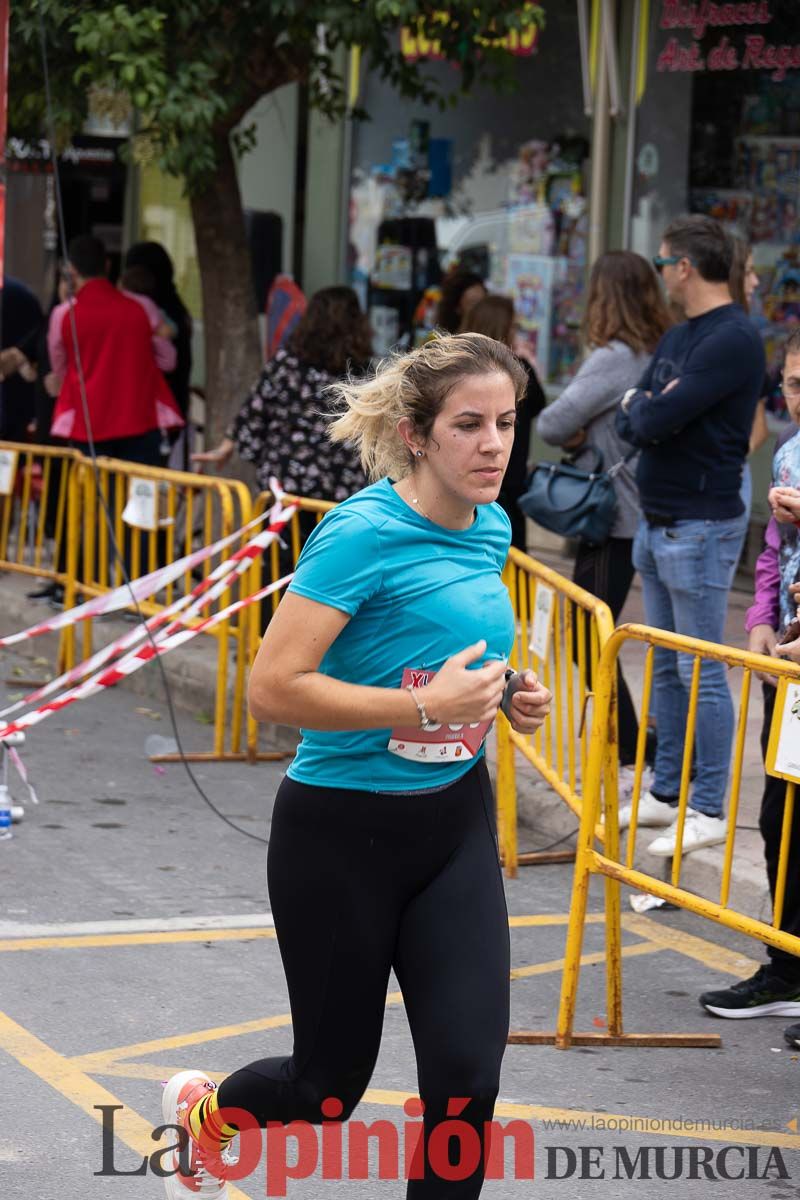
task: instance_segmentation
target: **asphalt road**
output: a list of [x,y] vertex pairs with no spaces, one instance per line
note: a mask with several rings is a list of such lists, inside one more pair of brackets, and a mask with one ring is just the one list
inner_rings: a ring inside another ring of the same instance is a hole
[[[42,798],[0,853],[0,1196],[42,1200],[161,1197],[164,1185],[153,1174],[104,1176],[100,1106],[123,1106],[115,1113],[114,1170],[131,1171],[157,1148],[149,1132],[159,1120],[160,1084],[174,1069],[198,1065],[218,1078],[252,1058],[291,1050],[288,1003],[276,941],[269,925],[264,846],[227,827],[198,797],[181,766],[154,768],[144,753],[148,735],[170,735],[165,706],[117,690],[74,707],[32,731],[24,755]],[[572,1048],[511,1046],[506,1053],[498,1118],[528,1122],[535,1139],[535,1180],[515,1179],[509,1153],[505,1178],[486,1182],[487,1200],[522,1198],[714,1196],[718,1200],[800,1197],[800,1061],[782,1045],[783,1019],[716,1023],[696,1005],[700,989],[751,973],[762,949],[687,914],[664,911],[625,921],[625,1024],[630,1032],[721,1032],[721,1049]],[[572,867],[525,868],[507,887],[513,950],[512,1025],[539,1030],[555,1027]],[[389,1120],[403,1133],[403,1102],[416,1088],[412,1048],[404,1011],[391,983],[382,1049],[370,1089],[356,1116],[367,1123]],[[220,809],[248,832],[266,837],[280,765],[196,765],[198,779]],[[604,1025],[602,890],[593,893],[579,997],[578,1028],[599,1031]],[[404,1183],[378,1179],[374,1153],[368,1180],[348,1180],[346,1195],[363,1200],[404,1196]],[[320,1170],[287,1186],[294,1200],[320,1200],[342,1186],[322,1180]],[[182,714],[186,748],[208,748],[211,730]],[[231,1191],[232,1199],[265,1195],[264,1168]],[[31,662],[6,655],[3,668],[16,691],[15,664],[31,675]]]

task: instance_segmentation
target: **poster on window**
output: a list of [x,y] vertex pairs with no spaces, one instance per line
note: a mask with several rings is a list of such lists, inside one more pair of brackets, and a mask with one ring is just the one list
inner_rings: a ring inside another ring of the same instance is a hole
[[513,301],[519,333],[529,344],[538,361],[543,378],[549,374],[550,344],[553,309],[553,294],[558,272],[559,260],[541,255],[521,254],[510,254],[508,258],[506,284],[506,289]]

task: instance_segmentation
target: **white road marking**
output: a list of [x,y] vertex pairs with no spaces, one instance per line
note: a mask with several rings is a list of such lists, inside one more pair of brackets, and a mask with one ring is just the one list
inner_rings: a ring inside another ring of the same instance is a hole
[[274,922],[271,912],[255,914],[160,918],[148,919],[129,919],[72,923],[31,924],[10,921],[0,922],[0,935],[2,939],[115,934],[256,928],[274,928]]

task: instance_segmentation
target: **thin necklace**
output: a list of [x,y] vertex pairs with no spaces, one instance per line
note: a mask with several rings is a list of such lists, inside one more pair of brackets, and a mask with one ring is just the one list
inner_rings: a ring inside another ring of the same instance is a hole
[[415,494],[412,498],[412,504],[416,506],[422,516],[430,522],[433,523],[432,519],[420,503],[418,498]]
[[[417,496],[413,495],[411,498],[412,505],[416,507],[420,514],[431,523],[441,525],[441,522],[434,521],[421,504]],[[470,525],[473,523],[475,516],[475,511],[473,508],[473,516]],[[443,528],[451,528],[451,527],[444,525]],[[469,526],[464,527],[469,529]]]

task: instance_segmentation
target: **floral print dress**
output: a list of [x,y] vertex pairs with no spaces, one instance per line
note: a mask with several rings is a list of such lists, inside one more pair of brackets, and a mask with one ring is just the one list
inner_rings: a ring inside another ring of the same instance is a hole
[[367,484],[356,450],[346,444],[330,442],[327,433],[330,404],[324,390],[336,378],[323,369],[303,362],[283,348],[265,366],[257,383],[229,428],[227,436],[236,443],[239,456],[257,465],[257,481],[260,488],[268,491],[273,475],[288,492],[307,498],[342,501]]

